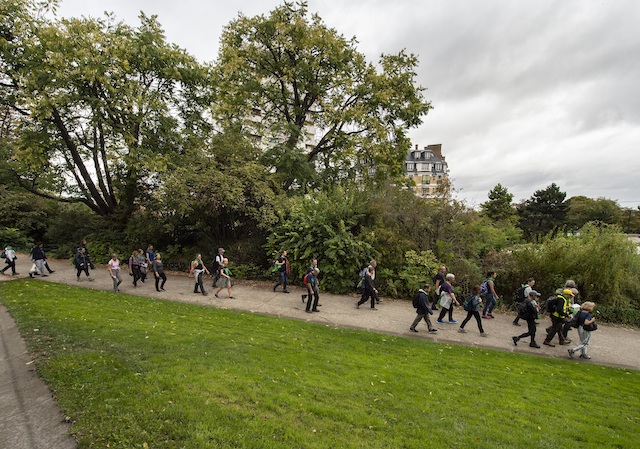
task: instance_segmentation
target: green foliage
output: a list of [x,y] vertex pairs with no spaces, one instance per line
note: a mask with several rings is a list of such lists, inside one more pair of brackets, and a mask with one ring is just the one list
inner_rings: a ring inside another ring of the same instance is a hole
[[545,189],[534,192],[533,197],[519,207],[520,225],[528,238],[533,239],[538,239],[550,233],[555,234],[561,228],[564,223],[567,209],[567,204],[565,201],[566,193],[560,191],[559,187],[554,182]]
[[608,224],[622,224],[622,210],[615,201],[603,198],[593,199],[582,196],[576,196],[567,200],[568,208],[566,218],[567,230],[577,230],[589,222],[596,222]]
[[[275,172],[276,178],[285,190],[294,189],[304,192],[319,185],[330,185],[368,173],[368,168],[375,167],[375,176],[383,179],[401,173],[403,160],[411,145],[406,135],[409,129],[418,125],[431,107],[423,98],[424,89],[415,85],[417,57],[402,51],[395,55],[381,55],[378,69],[366,61],[364,56],[357,51],[355,39],[347,40],[335,30],[326,26],[318,15],[309,15],[306,3],[285,2],[266,15],[251,17],[241,15],[224,29],[217,63],[215,68],[218,99],[213,108],[215,119],[227,129],[232,127],[260,137],[265,147],[262,162]],[[319,132],[315,145],[310,145],[308,135]]]
[[507,188],[502,186],[501,184],[497,184],[488,194],[489,200],[481,205],[482,210],[484,215],[494,221],[510,221],[515,219],[517,213],[512,205],[513,195],[509,193]]
[[375,254],[374,249],[363,232],[367,219],[365,196],[362,192],[346,191],[341,188],[335,188],[332,192],[312,194],[306,198],[291,198],[284,205],[280,212],[279,221],[273,228],[264,247],[272,260],[276,259],[282,249],[287,249],[290,261],[292,278],[301,279],[312,259],[317,258],[321,270],[322,288],[328,291],[339,293],[353,291],[358,272],[361,267],[366,265]]
[[16,228],[0,227],[0,244],[2,249],[9,245],[18,251],[29,251],[34,245],[34,241],[27,235],[25,231]]
[[402,269],[396,273],[389,273],[386,269],[382,270],[383,278],[387,282],[382,286],[385,292],[389,293],[396,297],[410,298],[415,292],[426,284],[431,282],[431,278],[437,270],[439,264],[432,251],[422,251],[419,253],[413,250],[405,252],[404,259],[405,263]]

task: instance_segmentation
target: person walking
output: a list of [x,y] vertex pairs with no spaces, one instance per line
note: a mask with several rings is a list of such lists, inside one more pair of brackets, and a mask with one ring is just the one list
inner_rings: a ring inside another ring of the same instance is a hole
[[45,265],[44,267],[46,257],[45,253],[43,249],[43,242],[38,242],[35,247],[31,248],[30,255],[31,260],[37,269],[37,272],[32,268],[29,272],[29,277],[31,277],[39,272],[41,277],[46,277],[45,270]]
[[189,276],[194,276],[195,280],[194,293],[198,293],[201,292],[203,296],[207,296],[203,283],[203,277],[204,273],[209,273],[209,272],[205,265],[199,252],[191,263]]
[[512,339],[515,345],[517,345],[518,341],[523,338],[530,337],[530,342],[529,346],[535,348],[541,348],[535,341],[536,331],[536,323],[535,321],[538,314],[537,300],[541,295],[540,293],[530,288],[527,298],[524,303],[521,304],[518,316],[526,321],[528,329],[527,332],[517,336],[513,336]]
[[309,290],[309,295],[307,300],[306,309],[305,311],[308,313],[316,312],[320,312],[318,308],[319,296],[318,275],[320,271],[316,266],[307,276],[307,282]]
[[434,288],[434,295],[432,303],[432,310],[438,310],[437,304],[440,298],[442,284],[444,284],[445,280],[446,266],[442,264],[436,274],[433,278]]
[[129,273],[133,278],[133,283],[134,287],[137,287],[137,283],[141,278],[142,275],[140,269],[140,261],[138,256],[139,254],[138,250],[134,250],[131,255],[128,263],[129,269]]
[[480,285],[474,285],[472,289],[472,294],[464,302],[464,308],[467,312],[467,316],[466,316],[458,330],[458,332],[463,333],[468,333],[464,328],[471,318],[473,317],[476,319],[479,331],[482,337],[486,337],[489,335],[484,332],[480,315],[480,309],[482,305],[482,299],[480,295]]
[[375,289],[372,276],[373,276],[375,270],[373,266],[369,265],[366,272],[364,281],[363,286],[363,292],[360,300],[356,305],[357,309],[369,299],[371,300],[371,310],[377,310],[375,301],[377,290]]
[[309,298],[313,293],[308,283],[308,275],[313,272],[314,269],[318,268],[318,263],[317,259],[314,258],[311,262],[310,266],[305,273],[304,277],[303,278],[303,284],[306,289],[307,289],[307,293],[301,295],[302,302],[305,303],[306,299],[309,295]]
[[[161,291],[165,291],[164,286],[167,279],[163,266],[162,258],[160,253],[155,253],[152,265],[152,270],[155,276],[155,283],[156,291],[160,292]],[[159,285],[160,280],[163,282]]]
[[[524,307],[524,302],[528,300],[529,294],[532,290],[532,289],[535,284],[535,279],[532,277],[527,279],[525,283],[521,285],[521,286],[516,293],[517,311]],[[520,318],[519,312],[513,322],[513,325],[520,326],[519,322]]]
[[428,329],[428,332],[433,333],[437,332],[437,329],[433,328],[430,320],[429,315],[433,315],[433,311],[430,306],[430,301],[429,294],[431,287],[427,282],[425,282],[423,288],[418,290],[413,299],[413,303],[416,308],[416,312],[417,314],[409,329],[411,332],[419,332],[416,328],[420,321],[424,319]]
[[140,272],[140,282],[145,283],[147,277],[148,267],[149,267],[145,251],[144,251],[140,248],[138,251],[137,260],[138,258],[138,264]]
[[289,293],[287,286],[288,276],[290,273],[290,267],[289,262],[287,256],[287,251],[283,250],[280,257],[275,261],[275,264],[278,268],[279,277],[278,280],[272,288],[274,292],[279,285],[283,286],[283,293]]
[[80,274],[84,271],[89,281],[94,280],[90,277],[89,272],[90,264],[90,260],[86,252],[86,246],[80,246],[76,254],[74,261],[77,271],[77,281],[80,281]]
[[231,272],[228,267],[228,258],[223,258],[222,263],[219,268],[219,277],[223,283],[221,287],[219,287],[215,294],[215,297],[219,298],[218,294],[220,293],[222,289],[226,287],[228,292],[228,296],[230,299],[234,299],[232,292]]
[[16,264],[17,256],[13,247],[9,245],[4,248],[4,255],[5,263],[7,266],[2,269],[2,274],[4,274],[6,270],[11,269],[12,275],[13,276],[20,274],[16,272]]
[[587,351],[590,341],[592,331],[598,329],[595,326],[595,318],[592,314],[596,304],[590,301],[586,301],[581,305],[581,309],[578,316],[578,332],[581,344],[573,348],[568,350],[569,356],[571,359],[575,353],[581,351],[580,358],[587,359],[592,358],[588,355]]
[[551,342],[555,335],[558,334],[560,345],[565,345],[570,343],[570,340],[565,339],[562,333],[562,328],[566,318],[569,316],[569,310],[573,293],[571,289],[565,289],[562,293],[556,297],[553,310],[550,316],[552,324],[546,337],[542,344],[553,347],[556,345]]
[[494,271],[487,272],[487,277],[485,281],[486,285],[486,291],[485,303],[482,314],[482,318],[489,319],[494,319],[492,312],[496,305],[499,298],[495,290],[495,280],[498,274]]
[[441,295],[440,299],[441,309],[437,322],[440,324],[448,324],[443,319],[446,314],[448,314],[449,319],[448,323],[454,324],[458,321],[453,319],[453,310],[454,304],[459,306],[459,302],[457,300],[453,291],[452,283],[455,279],[455,275],[449,272],[445,277],[445,281],[441,288]]
[[222,266],[224,257],[225,249],[221,247],[220,247],[216,256],[213,265],[213,269],[215,272],[214,280],[211,288],[215,288],[221,276],[220,275],[220,267]]
[[119,293],[119,285],[123,282],[122,277],[120,271],[120,262],[116,254],[114,253],[108,263],[108,270],[109,274],[113,281],[113,286],[114,292]]

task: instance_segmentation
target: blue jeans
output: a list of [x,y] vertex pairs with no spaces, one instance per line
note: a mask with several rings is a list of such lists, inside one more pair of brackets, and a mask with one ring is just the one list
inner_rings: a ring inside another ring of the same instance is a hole
[[279,278],[278,282],[273,286],[274,291],[276,287],[280,285],[283,285],[283,291],[287,291],[287,284],[288,276],[285,271],[280,271],[279,274]]
[[497,304],[497,302],[494,296],[490,293],[489,292],[486,296],[485,303],[483,310],[482,315],[485,316],[488,314],[492,314],[492,312],[494,308]]

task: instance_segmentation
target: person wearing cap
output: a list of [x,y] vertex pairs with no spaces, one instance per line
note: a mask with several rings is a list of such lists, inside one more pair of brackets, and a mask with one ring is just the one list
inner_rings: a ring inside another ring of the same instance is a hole
[[580,308],[579,304],[576,303],[576,298],[579,293],[578,288],[570,288],[573,295],[571,299],[571,304],[569,310],[570,315],[565,319],[565,323],[563,325],[562,334],[565,339],[569,338],[568,337],[568,333],[572,328],[572,323],[576,317],[577,313],[579,312]]
[[[523,289],[523,293],[524,301],[526,301],[527,300],[532,289],[535,284],[535,278],[531,277],[526,280],[525,284],[522,285]],[[519,322],[520,318],[519,313],[514,320],[512,325],[520,326]],[[525,305],[519,303],[517,307],[524,306]]]
[[559,345],[565,345],[571,342],[562,335],[562,328],[565,320],[570,314],[569,310],[571,305],[571,302],[574,296],[572,290],[567,288],[563,290],[562,294],[557,295],[555,310],[550,316],[552,323],[552,325],[543,343],[545,345],[553,347],[556,346],[551,341],[557,333],[561,344]]
[[527,322],[528,331],[518,336],[513,336],[512,338],[515,346],[519,340],[526,337],[530,336],[530,342],[529,346],[535,348],[541,348],[535,341],[536,329],[536,325],[535,320],[537,316],[538,312],[536,304],[537,300],[541,295],[540,293],[530,288],[527,298],[519,311],[519,316]]
[[7,246],[4,250],[4,254],[5,262],[7,266],[1,270],[3,275],[10,267],[12,272],[12,275],[16,275],[20,274],[16,272],[15,263],[17,259],[16,254],[12,246]]
[[418,291],[414,298],[414,304],[417,304],[416,311],[417,314],[409,329],[413,332],[419,332],[416,328],[420,321],[424,319],[428,329],[428,332],[433,333],[437,332],[437,329],[433,328],[429,315],[433,315],[433,311],[430,306],[429,301],[429,294],[431,286],[428,282],[424,282],[423,288]]
[[220,269],[222,266],[224,257],[225,249],[221,247],[217,249],[217,254],[216,256],[213,264],[213,268],[216,274],[213,282],[212,287],[216,287],[217,283],[220,279],[221,278]]

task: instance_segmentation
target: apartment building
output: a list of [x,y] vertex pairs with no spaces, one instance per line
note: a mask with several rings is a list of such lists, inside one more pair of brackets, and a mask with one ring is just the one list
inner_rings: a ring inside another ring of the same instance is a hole
[[414,190],[415,194],[423,198],[433,198],[447,196],[449,195],[449,169],[441,150],[442,144],[428,145],[422,149],[416,144],[414,148],[409,152],[406,158],[404,167],[406,176],[413,180],[416,184]]

